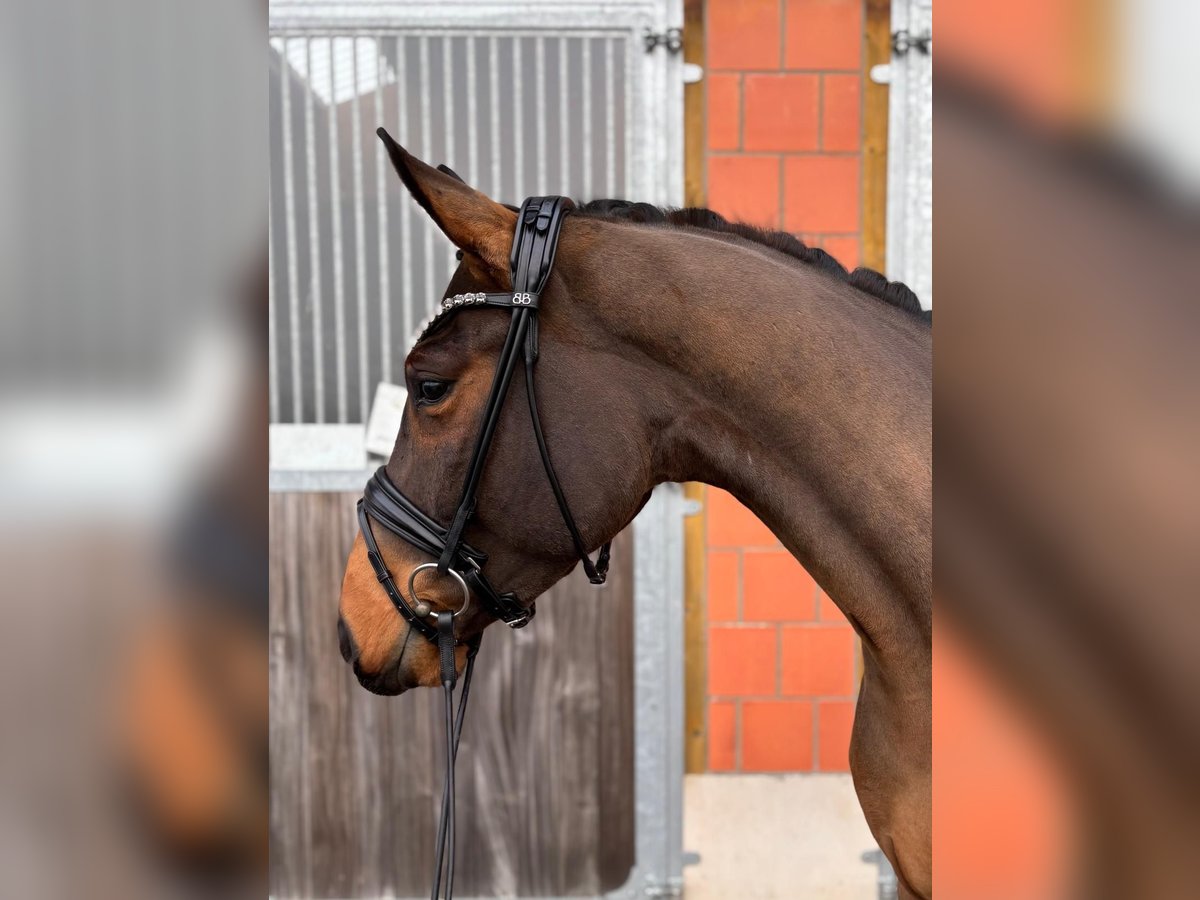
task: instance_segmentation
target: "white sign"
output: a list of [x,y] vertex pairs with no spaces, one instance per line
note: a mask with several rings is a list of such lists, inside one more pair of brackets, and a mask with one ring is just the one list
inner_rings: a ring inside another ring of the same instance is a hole
[[407,395],[406,389],[402,386],[380,381],[377,387],[367,426],[365,438],[365,449],[371,454],[384,457],[390,457],[399,431]]

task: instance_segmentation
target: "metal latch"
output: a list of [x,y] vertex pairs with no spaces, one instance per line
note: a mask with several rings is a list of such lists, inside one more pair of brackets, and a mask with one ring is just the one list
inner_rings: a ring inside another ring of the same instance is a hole
[[904,56],[912,49],[916,49],[923,55],[929,55],[932,41],[931,31],[927,30],[917,35],[913,35],[905,28],[892,34],[892,48],[895,55]]
[[652,52],[657,46],[664,46],[671,55],[678,54],[682,49],[682,28],[670,28],[663,32],[657,33],[647,27],[644,33],[644,45],[647,53]]

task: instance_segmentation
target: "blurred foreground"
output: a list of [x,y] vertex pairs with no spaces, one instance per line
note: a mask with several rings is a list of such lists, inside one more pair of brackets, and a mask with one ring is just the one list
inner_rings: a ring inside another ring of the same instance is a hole
[[0,567],[0,596],[7,625],[0,638],[0,896],[116,898],[265,895],[268,821],[266,616],[265,139],[265,6],[223,0],[201,4],[58,1],[0,5],[0,108],[5,124],[0,153]]
[[1062,3],[959,6],[940,20],[935,111],[938,318],[935,366],[937,662],[935,668],[935,853],[940,896],[981,898],[1118,897],[1194,897],[1194,848],[1200,845],[1200,732],[1200,658],[1194,650],[1200,623],[1200,395],[1199,219],[1200,139],[1195,75],[1182,67],[1199,22],[1194,3],[1114,5]]

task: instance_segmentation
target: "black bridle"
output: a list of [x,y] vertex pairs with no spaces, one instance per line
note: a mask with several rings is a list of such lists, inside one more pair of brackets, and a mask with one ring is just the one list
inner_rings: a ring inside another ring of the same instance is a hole
[[[368,482],[358,506],[358,520],[371,565],[389,598],[410,628],[438,646],[445,701],[447,768],[436,845],[436,868],[431,898],[437,900],[444,870],[447,900],[452,896],[454,865],[454,765],[481,634],[469,639],[461,699],[455,712],[453,695],[456,679],[454,618],[465,610],[473,594],[488,614],[514,628],[524,627],[536,612],[533,602],[524,605],[515,594],[498,592],[483,572],[488,556],[464,542],[464,532],[475,511],[479,483],[504,402],[519,360],[524,359],[526,392],[533,431],[546,475],[581,563],[591,583],[599,585],[606,581],[611,545],[605,542],[593,563],[570,510],[552,464],[539,417],[535,391],[534,369],[538,356],[537,312],[540,296],[553,265],[562,223],[571,203],[563,197],[531,197],[519,209],[510,259],[512,291],[501,293],[466,293],[443,299],[441,310],[423,333],[437,327],[461,307],[490,306],[512,310],[509,329],[499,357],[457,509],[449,526],[443,526],[418,508],[393,484],[382,466]],[[407,593],[413,604],[399,590],[383,558],[372,529],[372,520],[437,561],[416,567],[410,576]],[[422,570],[435,568],[438,574],[456,579],[465,597],[458,611],[435,610],[415,595],[415,578]]]

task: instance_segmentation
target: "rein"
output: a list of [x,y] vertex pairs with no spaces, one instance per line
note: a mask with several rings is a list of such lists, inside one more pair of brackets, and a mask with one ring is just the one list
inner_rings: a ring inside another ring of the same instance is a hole
[[[488,614],[513,628],[525,627],[536,611],[533,601],[523,605],[514,593],[500,593],[483,573],[487,554],[465,543],[464,532],[476,509],[478,488],[500,414],[518,363],[523,359],[530,420],[545,472],[580,562],[592,585],[605,584],[610,560],[610,543],[604,543],[593,563],[573,517],[551,461],[537,407],[534,372],[539,353],[537,319],[540,296],[552,268],[563,221],[571,202],[561,197],[528,197],[519,210],[510,259],[512,292],[470,293],[444,298],[441,310],[422,335],[440,326],[457,310],[479,305],[511,309],[511,323],[500,353],[456,512],[447,528],[423,512],[394,485],[382,466],[368,482],[358,506],[358,520],[372,568],[394,606],[410,627],[438,647],[445,706],[446,770],[437,835],[432,900],[438,900],[444,874],[446,900],[452,899],[455,854],[455,762],[481,633],[465,641],[455,637],[454,619],[466,610],[473,594]],[[372,529],[372,520],[438,562],[419,565],[410,574],[407,596],[400,591],[386,565]],[[457,581],[464,599],[457,611],[435,610],[415,593],[415,577],[430,568]],[[468,647],[462,692],[456,708],[453,695],[456,683],[455,647],[462,642]]]

